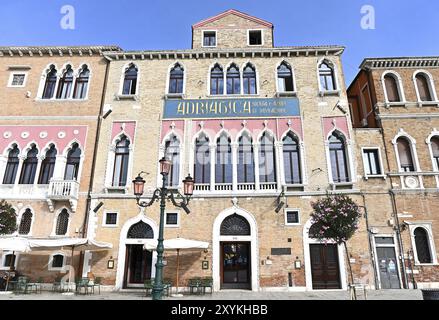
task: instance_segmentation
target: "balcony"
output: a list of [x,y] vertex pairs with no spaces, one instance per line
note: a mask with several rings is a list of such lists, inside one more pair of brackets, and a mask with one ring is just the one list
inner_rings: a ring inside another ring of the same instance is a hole
[[73,212],[76,212],[77,203],[79,196],[79,183],[75,180],[60,180],[52,179],[49,184],[47,195],[47,203],[48,201],[50,211],[54,211],[54,201],[69,201]]

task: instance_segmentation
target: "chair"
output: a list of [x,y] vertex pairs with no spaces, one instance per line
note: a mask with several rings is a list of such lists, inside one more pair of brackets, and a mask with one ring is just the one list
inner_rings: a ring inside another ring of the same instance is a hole
[[42,293],[42,287],[43,279],[44,278],[40,277],[34,282],[30,283],[28,283],[28,286],[32,289],[34,289],[35,294]]
[[13,291],[17,294],[22,294],[20,293],[27,294],[28,292],[28,288],[31,288],[32,290],[32,283],[31,285],[28,281],[28,278],[23,276],[19,276],[17,281],[16,286]]
[[171,292],[172,284],[172,280],[167,278],[166,279],[165,278],[163,282],[164,288],[165,291],[166,289],[166,294],[169,298]]
[[81,294],[81,290],[83,287],[84,291],[85,296],[86,295],[88,294],[89,282],[90,280],[87,278],[81,278],[77,284],[76,287],[76,292],[79,294]]
[[61,287],[61,281],[62,277],[58,276],[54,279],[56,280],[52,283],[52,292],[60,292],[62,288]]
[[154,284],[154,280],[156,279],[153,278],[145,280],[144,284],[145,292],[146,290],[146,295],[147,297],[150,292],[152,293],[153,286]]
[[89,282],[89,286],[93,287],[92,288],[93,293],[94,295],[94,287],[98,287],[98,292],[100,295],[100,288],[102,280],[102,278],[100,277],[96,277],[91,284]]
[[194,279],[189,279],[189,282],[190,294],[200,294],[202,293],[201,278],[192,278]]
[[204,295],[206,292],[206,288],[210,288],[210,292],[208,293],[212,294],[213,292],[213,278],[211,277],[206,277],[201,280],[201,284],[203,292]]

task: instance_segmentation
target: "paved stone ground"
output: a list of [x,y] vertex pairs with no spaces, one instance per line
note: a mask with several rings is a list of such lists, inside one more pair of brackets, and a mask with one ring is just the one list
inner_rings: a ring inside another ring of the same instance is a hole
[[[301,292],[253,292],[234,290],[232,291],[223,291],[211,294],[201,295],[186,295],[182,297],[167,297],[166,300],[261,300],[350,300],[348,292],[344,291],[323,291]],[[25,295],[7,294],[0,294],[0,300],[150,300],[150,297],[145,297],[143,291],[139,292],[103,292],[99,295],[65,295],[58,293],[44,292],[40,294],[29,294]],[[367,300],[422,300],[422,294],[420,290],[367,290]],[[364,300],[364,297],[361,293],[358,300]]]

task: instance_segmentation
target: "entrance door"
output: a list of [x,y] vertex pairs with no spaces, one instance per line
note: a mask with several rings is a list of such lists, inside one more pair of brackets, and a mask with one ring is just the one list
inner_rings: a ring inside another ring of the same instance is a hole
[[143,249],[143,245],[126,245],[126,260],[125,264],[126,268],[125,272],[124,285],[125,288],[132,287],[143,287],[144,281],[150,279],[151,277],[152,256],[152,252]]
[[398,272],[397,262],[396,258],[395,249],[392,247],[378,247],[376,248],[379,271],[381,285],[381,289],[400,289],[400,282]]
[[222,266],[221,275],[221,289],[251,289],[251,274],[250,251],[250,242],[231,242],[233,243],[222,242],[221,245]]
[[338,255],[338,250],[337,245],[333,244],[324,245],[322,244],[310,244],[311,268],[313,289],[341,289],[340,276],[339,264]]

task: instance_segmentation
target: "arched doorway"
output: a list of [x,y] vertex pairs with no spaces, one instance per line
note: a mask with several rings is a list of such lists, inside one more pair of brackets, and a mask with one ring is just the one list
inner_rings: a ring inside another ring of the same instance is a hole
[[118,265],[116,281],[116,289],[127,288],[143,288],[145,280],[155,277],[155,265],[157,257],[155,251],[151,252],[143,249],[145,242],[151,239],[156,239],[158,234],[158,229],[155,223],[151,219],[147,218],[141,214],[137,217],[133,218],[126,222],[121,231],[121,237],[119,246]]
[[309,237],[309,230],[313,227],[311,219],[307,221],[303,230],[304,252],[305,266],[306,286],[307,290],[347,289],[346,278],[346,271],[345,266],[344,251],[343,247],[330,241],[325,244],[318,240]]
[[237,208],[231,208],[222,212],[216,219],[214,223],[213,238],[213,268],[214,290],[227,289],[244,289],[257,291],[259,287],[258,282],[259,277],[258,272],[258,253],[256,221],[252,215],[244,210]]

